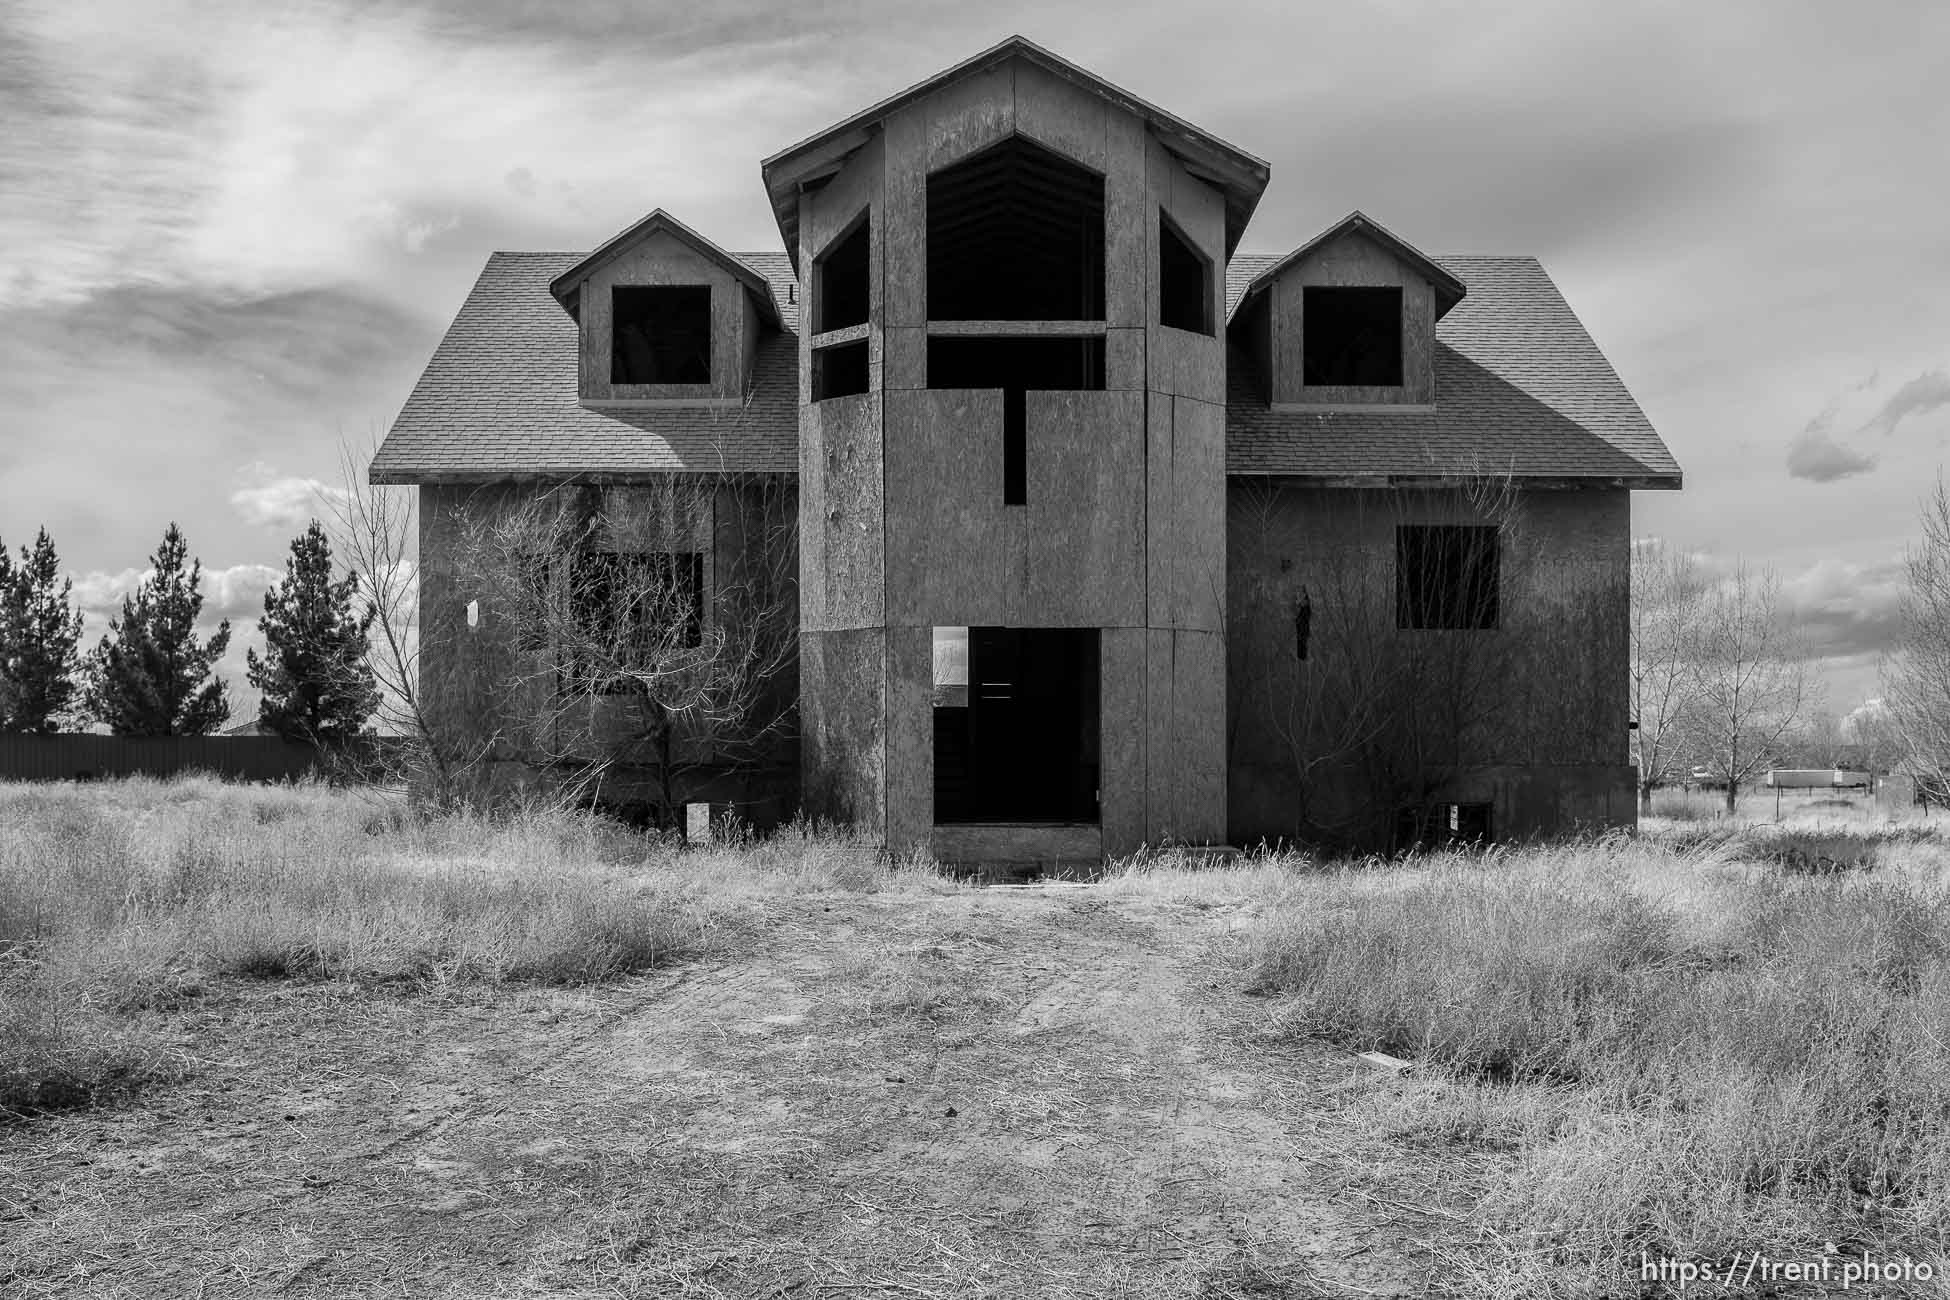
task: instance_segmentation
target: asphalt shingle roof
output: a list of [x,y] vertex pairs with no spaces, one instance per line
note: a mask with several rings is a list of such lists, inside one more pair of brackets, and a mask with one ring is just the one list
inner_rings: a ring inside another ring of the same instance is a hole
[[[1431,413],[1372,411],[1302,414],[1270,410],[1250,356],[1234,347],[1229,356],[1227,472],[1333,478],[1506,473],[1528,477],[1620,479],[1639,485],[1679,485],[1679,466],[1539,263],[1528,257],[1443,256],[1432,260],[1467,284],[1468,295],[1437,324],[1436,409]],[[783,252],[733,254],[767,280],[785,328],[760,340],[752,392],[743,407],[587,408],[578,403],[577,324],[549,295],[549,281],[586,256],[571,252],[492,254],[373,461],[374,482],[629,475],[676,470],[789,473],[797,471],[797,304],[789,299],[793,268]],[[1238,254],[1228,266],[1228,313],[1254,278],[1281,260],[1281,254]]]
[[767,332],[758,345],[751,393],[742,408],[685,407],[587,408],[579,403],[578,325],[550,295],[549,282],[587,256],[576,252],[494,252],[371,463],[371,481],[398,483],[451,479],[598,477],[678,470],[797,473],[798,308],[787,292],[796,282],[784,252],[733,254],[768,281],[786,330]]
[[[1468,293],[1436,326],[1436,401],[1433,413],[1389,413],[1384,406],[1367,411],[1302,414],[1269,410],[1252,358],[1237,347],[1228,350],[1227,467],[1229,473],[1328,477],[1508,474],[1526,477],[1619,478],[1642,485],[1679,486],[1680,467],[1536,258],[1500,256],[1439,256],[1431,260],[1465,283]],[[1227,266],[1228,315],[1256,277],[1281,260],[1281,255],[1240,254]]]

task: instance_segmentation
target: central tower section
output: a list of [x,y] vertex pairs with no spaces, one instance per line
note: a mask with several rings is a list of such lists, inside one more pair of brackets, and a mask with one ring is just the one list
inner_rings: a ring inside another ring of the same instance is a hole
[[766,162],[765,172],[802,284],[800,486],[802,771],[807,807],[884,835],[891,849],[929,842],[945,856],[1069,857],[1128,852],[1146,841],[1221,839],[1225,819],[1224,566],[1224,263],[1265,178],[1265,166],[1018,38]]

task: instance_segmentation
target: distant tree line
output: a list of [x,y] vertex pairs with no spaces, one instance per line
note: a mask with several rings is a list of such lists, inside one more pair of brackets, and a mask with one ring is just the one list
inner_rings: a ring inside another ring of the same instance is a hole
[[1812,672],[1807,645],[1791,624],[1776,574],[1738,560],[1726,574],[1709,573],[1697,557],[1653,540],[1633,546],[1630,642],[1631,748],[1638,772],[1642,810],[1648,810],[1656,787],[1695,782],[1723,790],[1727,811],[1733,812],[1741,787],[1782,765],[1802,742],[1820,701],[1820,685]]
[[[171,522],[144,575],[92,650],[82,649],[82,615],[73,604],[71,579],[62,576],[56,547],[44,528],[14,559],[0,542],[0,733],[53,734],[99,722],[119,736],[191,736],[212,734],[231,719],[228,685],[215,671],[231,640],[227,619],[207,639],[198,632],[203,608],[200,561],[191,557],[180,529]],[[288,739],[331,746],[360,736],[378,705],[378,689],[369,666],[366,635],[376,614],[369,602],[360,603],[360,580],[351,572],[335,579],[331,547],[324,531],[316,521],[292,543],[284,580],[267,590],[260,625],[266,653],[247,652],[247,679],[262,692],[258,715],[265,728]]]

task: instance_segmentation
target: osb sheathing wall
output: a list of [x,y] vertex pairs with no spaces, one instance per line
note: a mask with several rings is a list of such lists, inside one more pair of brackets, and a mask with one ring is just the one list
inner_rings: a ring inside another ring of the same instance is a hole
[[[1185,172],[1136,117],[1038,67],[1016,61],[969,76],[897,111],[829,183],[801,197],[799,269],[808,321],[819,319],[814,260],[871,209],[870,392],[801,406],[804,766],[813,809],[880,825],[893,846],[924,841],[932,824],[931,631],[936,625],[1102,628],[1101,811],[1104,849],[1117,853],[1160,838],[1219,839],[1225,830],[1223,340],[1160,326],[1155,273],[1160,209],[1212,263],[1212,319],[1223,320],[1224,210],[1220,194]],[[1106,177],[1105,391],[1031,393],[1026,401],[1028,504],[1001,504],[1002,406],[998,391],[927,389],[927,176],[1019,133]],[[802,340],[802,393],[809,395],[810,358],[819,338]]]
[[[591,541],[597,548],[647,552],[702,552],[706,619],[727,582],[745,587],[779,574],[776,596],[783,618],[796,621],[797,589],[791,558],[797,491],[791,484],[715,484],[688,491],[641,485],[561,487],[542,484],[423,485],[420,490],[420,703],[434,735],[443,738],[452,752],[508,771],[490,780],[533,780],[535,767],[553,758],[614,755],[629,723],[627,706],[620,700],[594,696],[564,711],[537,670],[546,660],[517,650],[507,582],[495,562],[476,559],[468,524],[486,527],[548,492],[576,494],[588,509],[601,499],[609,527]],[[796,800],[796,738],[787,729],[769,760],[761,756],[753,779],[734,790],[710,771],[717,749],[708,733],[684,732],[677,741],[679,757],[705,766],[695,777],[704,798],[731,799],[756,791],[767,802],[758,819],[787,814]],[[767,688],[767,702],[791,702],[799,693],[797,666],[789,665]],[[628,798],[632,778],[623,771],[605,785],[615,798]],[[702,503],[704,508],[691,518],[674,518],[673,505]]]
[[[1435,323],[1433,289],[1427,279],[1399,260],[1392,252],[1358,232],[1347,232],[1319,247],[1283,273],[1270,288],[1267,319],[1272,401],[1277,404],[1429,404],[1435,402],[1434,355]],[[1403,333],[1402,342],[1403,383],[1400,387],[1303,385],[1304,291],[1308,287],[1401,287]]]
[[[1376,806],[1359,761],[1340,744],[1354,729],[1332,729],[1317,692],[1330,691],[1341,708],[1364,689],[1360,672],[1400,652],[1408,638],[1467,638],[1467,679],[1484,690],[1459,703],[1469,717],[1461,750],[1438,765],[1451,778],[1443,799],[1491,802],[1498,837],[1587,826],[1630,825],[1634,818],[1628,750],[1629,493],[1621,489],[1519,492],[1513,505],[1473,506],[1456,492],[1304,487],[1239,478],[1229,487],[1229,829],[1235,844],[1311,834],[1387,837],[1394,810]],[[1398,630],[1395,625],[1395,528],[1401,524],[1482,523],[1503,522],[1499,627],[1492,631]],[[1298,661],[1294,611],[1304,591],[1310,605],[1308,660]],[[1428,721],[1425,741],[1446,738],[1443,718]],[[1295,824],[1303,808],[1315,819],[1310,828]],[[1356,826],[1366,807],[1372,824]]]
[[[659,231],[595,267],[579,286],[581,398],[586,401],[693,402],[701,400],[740,401],[749,390],[760,317],[746,287],[722,266],[698,253],[689,243],[666,231]],[[611,289],[617,286],[707,285],[712,293],[711,384],[611,384],[613,326]]]

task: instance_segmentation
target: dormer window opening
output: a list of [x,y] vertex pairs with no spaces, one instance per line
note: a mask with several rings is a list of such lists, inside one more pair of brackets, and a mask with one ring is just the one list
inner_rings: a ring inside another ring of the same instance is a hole
[[667,286],[617,286],[612,288],[612,352],[611,383],[626,385],[667,385],[710,384],[712,377],[712,352],[711,287],[703,285],[675,285]]
[[1303,384],[1309,386],[1396,387],[1403,385],[1402,294],[1400,287],[1340,287],[1306,286],[1303,299]]

